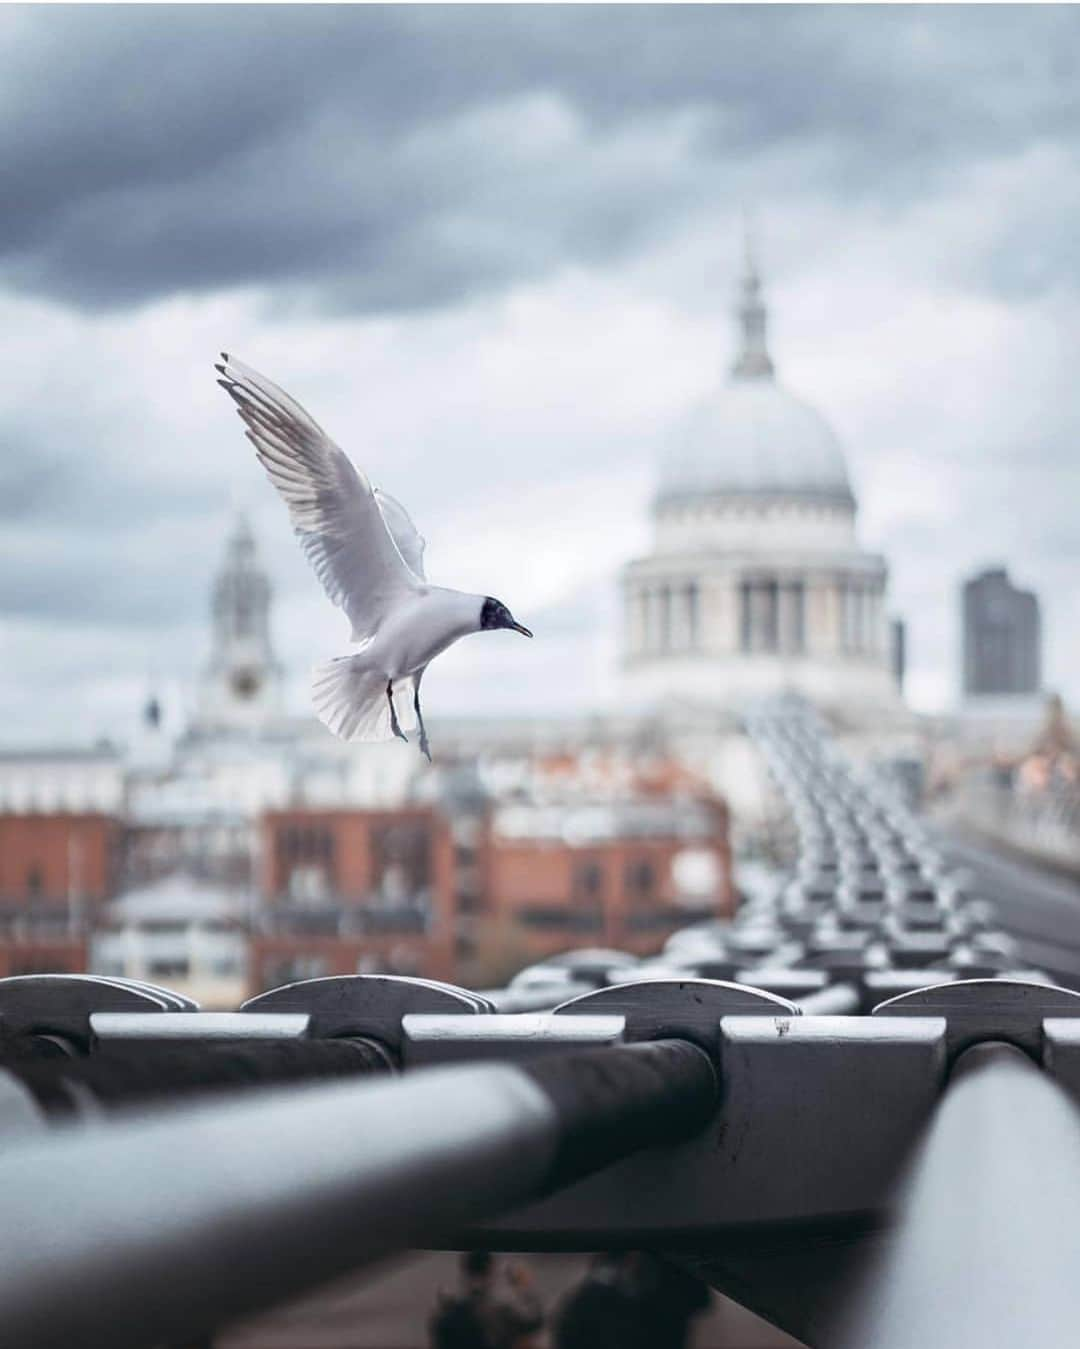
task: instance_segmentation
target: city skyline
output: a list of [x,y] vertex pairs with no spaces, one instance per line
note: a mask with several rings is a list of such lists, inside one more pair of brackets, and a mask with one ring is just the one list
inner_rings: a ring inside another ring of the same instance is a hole
[[862,541],[891,564],[890,610],[909,622],[911,703],[939,710],[958,693],[960,580],[997,561],[1043,599],[1047,685],[1076,700],[1080,636],[1067,621],[1080,534],[1071,511],[1080,472],[1070,451],[1080,420],[1062,335],[1078,318],[1071,239],[1080,193],[1075,161],[1077,16],[1063,11],[700,10],[500,11],[187,12],[39,11],[11,6],[0,20],[0,57],[16,139],[5,158],[5,199],[17,202],[0,239],[4,531],[0,537],[0,707],[7,741],[87,739],[126,731],[151,677],[191,684],[206,658],[208,592],[234,506],[247,507],[276,588],[275,637],[296,709],[306,706],[306,666],[341,635],[213,384],[212,360],[227,345],[301,397],[358,462],[412,509],[440,579],[468,588],[488,585],[494,568],[509,603],[542,638],[530,649],[463,643],[430,683],[431,716],[486,710],[518,711],[598,706],[615,698],[616,572],[643,548],[658,460],[686,411],[722,381],[731,357],[743,204],[754,207],[775,357],[783,381],[818,407],[840,433],[859,498]]

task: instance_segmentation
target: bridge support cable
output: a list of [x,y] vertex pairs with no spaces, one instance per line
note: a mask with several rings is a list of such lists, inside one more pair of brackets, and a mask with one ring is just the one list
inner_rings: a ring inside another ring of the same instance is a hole
[[44,1349],[68,1349],[73,1344],[143,1349],[149,1344],[184,1341],[243,1314],[256,1312],[394,1252],[441,1240],[600,1168],[639,1148],[681,1140],[700,1130],[714,1115],[718,1097],[717,1075],[707,1054],[687,1041],[656,1041],[545,1058],[523,1066],[503,1064],[434,1069],[391,1080],[291,1086],[120,1120],[42,1132],[12,1144],[0,1158],[6,1240],[0,1267],[0,1342]]
[[174,1103],[183,1098],[300,1082],[391,1072],[393,1064],[385,1049],[371,1041],[344,1038],[335,1040],[290,1040],[264,1043],[139,1045],[125,1049],[108,1048],[87,1058],[59,1058],[43,1061],[38,1057],[0,1058],[0,1067],[20,1083],[46,1115],[52,1118],[91,1116],[155,1102]]
[[882,1244],[844,1295],[845,1311],[816,1343],[824,1349],[915,1349],[932,1344],[959,1349],[1016,1349],[1021,1346],[1074,1344],[1080,1320],[1080,1281],[1076,1274],[1075,1240],[1080,1201],[1080,1106],[1022,1050],[1002,1042],[976,1044],[959,1055],[944,1094],[900,1186],[895,1233]]

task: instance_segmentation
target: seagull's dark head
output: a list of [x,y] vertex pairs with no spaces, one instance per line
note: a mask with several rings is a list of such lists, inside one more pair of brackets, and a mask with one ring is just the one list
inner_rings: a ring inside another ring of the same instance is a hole
[[532,632],[522,625],[515,621],[510,611],[501,601],[489,596],[484,599],[481,610],[480,621],[481,630],[504,628],[511,629],[527,637],[533,637]]

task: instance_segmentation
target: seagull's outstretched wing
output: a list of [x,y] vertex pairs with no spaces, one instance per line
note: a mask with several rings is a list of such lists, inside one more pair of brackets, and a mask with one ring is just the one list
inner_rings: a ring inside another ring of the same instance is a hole
[[[301,406],[270,381],[224,352],[220,382],[236,403],[258,457],[288,507],[291,521],[307,556],[330,599],[344,610],[352,624],[354,641],[370,636],[388,611],[422,583],[396,543],[377,495],[368,481]],[[420,539],[403,509],[394,503],[415,538]]]
[[420,535],[407,512],[399,501],[381,488],[375,488],[375,496],[386,524],[405,562],[419,579],[425,579],[423,556],[426,545],[425,539]]

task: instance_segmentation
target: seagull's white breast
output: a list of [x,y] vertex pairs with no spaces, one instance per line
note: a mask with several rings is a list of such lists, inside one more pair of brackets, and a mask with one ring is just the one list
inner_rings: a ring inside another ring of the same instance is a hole
[[381,669],[389,679],[401,678],[422,668],[459,638],[479,630],[483,597],[437,587],[425,587],[412,598],[396,606],[380,627],[374,641],[368,649],[372,665]]

